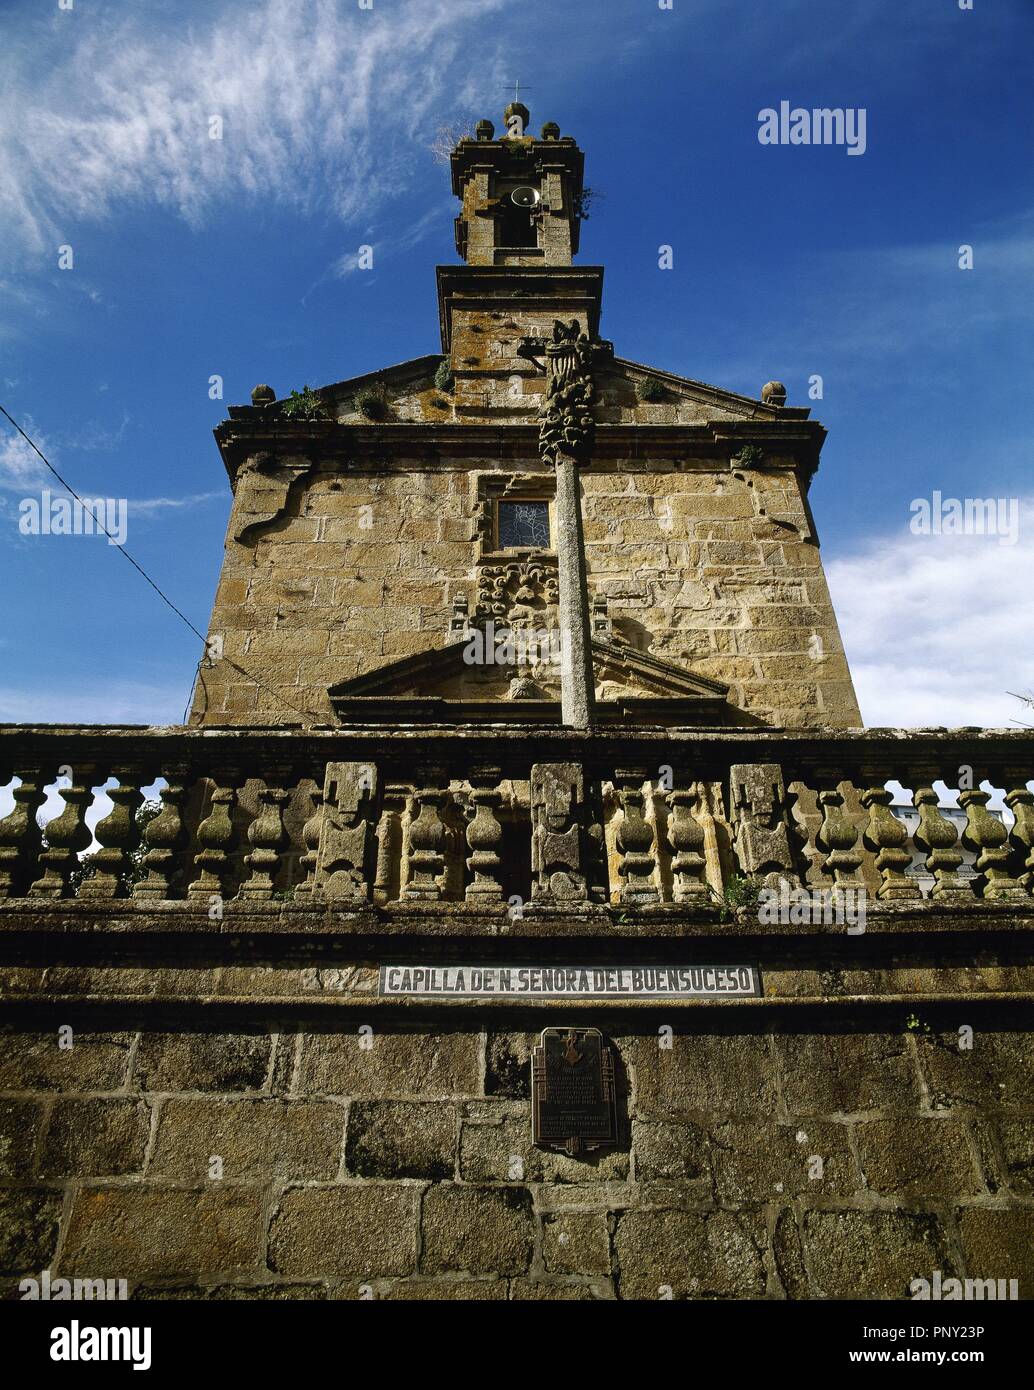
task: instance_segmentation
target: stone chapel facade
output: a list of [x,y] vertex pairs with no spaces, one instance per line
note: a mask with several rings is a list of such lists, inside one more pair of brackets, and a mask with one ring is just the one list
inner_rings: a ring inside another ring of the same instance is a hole
[[[1034,803],[1027,731],[863,730],[807,502],[825,431],[773,381],[754,400],[625,359],[601,334],[603,269],[576,263],[585,203],[582,151],[551,122],[529,136],[527,109],[513,103],[501,139],[487,120],[451,154],[459,263],[437,268],[441,351],[285,400],[263,385],[215,431],[234,497],[209,639],[187,725],[164,728],[0,727],[0,785],[11,784],[16,807],[0,825],[0,1273],[10,1297],[24,1275],[127,1279],[136,1297],[439,1300],[907,1298],[916,1279],[1017,1279],[1024,1298],[1034,1295],[1033,1047]],[[940,811],[939,782],[958,790],[977,876],[961,880],[958,828]],[[62,809],[42,837],[35,817],[60,768]],[[892,780],[914,797],[914,831],[890,814]],[[92,838],[85,817],[104,786],[111,805]],[[160,806],[141,833],[140,804],[158,779]],[[1005,794],[1006,823],[988,814],[989,787]],[[920,854],[930,888],[905,871]]]

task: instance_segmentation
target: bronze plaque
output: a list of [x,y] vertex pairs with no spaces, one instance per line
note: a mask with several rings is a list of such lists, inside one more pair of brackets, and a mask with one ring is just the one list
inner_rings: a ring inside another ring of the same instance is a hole
[[532,1133],[535,1146],[559,1150],[572,1156],[615,1143],[617,1138],[617,1113],[613,1058],[610,1048],[604,1046],[601,1032],[594,1028],[547,1028],[542,1032],[540,1043],[532,1052]]

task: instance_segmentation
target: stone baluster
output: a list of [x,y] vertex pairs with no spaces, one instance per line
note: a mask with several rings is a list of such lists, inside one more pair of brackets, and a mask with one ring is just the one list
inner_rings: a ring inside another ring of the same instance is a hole
[[161,793],[161,808],[158,814],[147,826],[143,834],[143,844],[148,847],[142,859],[146,875],[132,887],[133,897],[164,900],[171,899],[173,885],[177,878],[179,852],[186,838],[183,820],[183,804],[187,791],[185,768],[169,769],[165,774],[168,784]]
[[863,859],[856,847],[859,837],[859,830],[845,812],[843,795],[839,788],[822,790],[818,795],[818,801],[823,810],[823,819],[818,835],[818,847],[828,852],[822,864],[823,872],[832,876],[835,888],[850,888],[856,890],[863,887],[857,873]]
[[130,782],[121,771],[111,774],[119,777],[119,785],[106,791],[112,803],[112,811],[96,825],[94,836],[102,847],[87,860],[93,872],[80,883],[78,896],[82,898],[128,896],[131,887],[127,877],[134,867],[132,853],[140,843],[141,830],[136,816],[143,801],[143,795],[136,785],[139,775]]
[[35,872],[41,847],[42,833],[36,817],[44,798],[45,773],[27,774],[19,786],[12,789],[14,808],[0,823],[0,899],[22,896]]
[[29,895],[34,897],[59,898],[71,895],[70,877],[79,866],[79,853],[90,845],[92,836],[85,822],[86,813],[93,800],[92,766],[81,766],[74,769],[72,785],[59,790],[64,802],[64,808],[57,817],[48,823],[44,832],[49,847],[40,854],[39,863],[45,872],[28,888]]
[[1014,848],[1016,880],[1029,892],[1034,892],[1034,793],[1022,784],[1007,794],[1005,801],[1015,818],[1011,834],[1011,842]]
[[913,838],[926,854],[926,867],[935,879],[931,896],[939,900],[954,901],[971,900],[973,896],[971,888],[959,878],[956,871],[963,862],[963,855],[956,845],[959,837],[957,829],[939,810],[937,792],[930,786],[917,788],[914,795],[914,803],[919,812],[920,822]]
[[674,852],[671,862],[674,901],[708,903],[709,893],[706,878],[705,839],[703,827],[697,822],[693,813],[699,801],[698,789],[695,783],[689,790],[673,790],[667,794],[668,808],[667,834]]
[[958,802],[966,810],[967,824],[962,837],[965,847],[977,853],[975,866],[980,876],[974,886],[979,895],[988,900],[1013,901],[1027,901],[1026,890],[1013,876],[1009,868],[1010,853],[1008,828],[985,809],[991,793],[978,789],[961,791]]
[[869,820],[862,840],[869,849],[876,851],[875,866],[883,878],[876,895],[879,899],[887,901],[908,901],[922,898],[922,892],[915,880],[908,877],[905,871],[913,859],[906,846],[909,837],[907,828],[889,809],[893,794],[882,786],[866,789],[861,795],[861,801],[869,813]]
[[472,768],[468,776],[471,785],[470,802],[472,807],[466,827],[466,842],[470,852],[466,862],[472,877],[465,890],[466,901],[488,906],[501,901],[503,892],[500,877],[501,860],[498,849],[503,837],[503,830],[496,813],[502,799],[498,785],[502,771],[497,765]]
[[299,900],[307,900],[313,897],[324,806],[324,793],[322,787],[315,787],[311,793],[312,809],[302,828],[301,835],[303,851],[299,858],[299,866],[302,876],[295,889],[295,897]]
[[659,902],[659,893],[653,878],[656,861],[653,830],[644,815],[645,799],[642,787],[645,777],[645,769],[639,768],[615,769],[615,782],[622,818],[617,831],[616,844],[622,856],[618,866],[622,881],[619,897],[622,902],[644,905]]
[[441,808],[449,795],[443,786],[444,778],[439,769],[429,769],[425,777],[425,785],[414,792],[414,801],[418,809],[409,827],[409,877],[401,896],[407,901],[438,901],[441,897],[441,886],[439,879],[444,867],[443,847],[445,840],[446,828],[441,816]]
[[259,811],[248,828],[247,836],[252,849],[243,859],[251,871],[249,879],[241,884],[240,897],[257,901],[269,899],[273,894],[275,876],[280,863],[281,852],[287,841],[283,820],[283,809],[291,794],[272,781],[274,773],[258,794]]
[[382,905],[398,897],[401,883],[401,868],[403,837],[403,817],[410,788],[396,784],[387,786],[382,797],[382,812],[377,831],[377,854],[373,897],[375,902]]
[[192,861],[200,872],[187,889],[187,899],[196,902],[205,902],[213,896],[223,897],[228,872],[231,866],[229,852],[235,845],[237,834],[231,817],[236,795],[234,787],[222,785],[223,778],[212,787],[208,814],[197,827],[196,841],[200,849]]

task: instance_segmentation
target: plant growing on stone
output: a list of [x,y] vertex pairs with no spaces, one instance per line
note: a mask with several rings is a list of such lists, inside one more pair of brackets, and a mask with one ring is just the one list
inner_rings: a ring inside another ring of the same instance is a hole
[[744,445],[735,457],[735,461],[744,467],[756,467],[764,461],[764,451],[757,445]]
[[329,413],[323,399],[306,384],[300,392],[292,390],[290,394],[281,404],[281,414],[285,419],[308,421],[329,419]]
[[604,198],[602,191],[585,185],[573,198],[574,217],[579,220],[588,220],[590,214],[589,209]]
[[653,403],[664,399],[666,393],[663,384],[653,377],[645,377],[636,382],[636,394],[639,401],[645,403]]
[[763,884],[761,877],[755,874],[747,875],[733,874],[725,883],[722,891],[711,888],[711,895],[719,909],[720,920],[724,922],[733,917],[749,916],[756,913]]
[[384,419],[388,412],[388,401],[384,384],[377,382],[360,388],[354,393],[353,404],[356,411],[368,419],[377,420]]
[[440,391],[451,392],[454,384],[454,378],[451,368],[451,363],[449,357],[443,357],[434,374],[434,384]]

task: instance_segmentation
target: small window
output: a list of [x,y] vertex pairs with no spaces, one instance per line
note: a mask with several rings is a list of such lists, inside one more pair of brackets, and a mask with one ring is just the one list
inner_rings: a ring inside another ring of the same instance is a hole
[[526,548],[550,549],[549,501],[526,500],[522,501],[499,501],[498,506],[498,532],[497,543],[499,549]]

